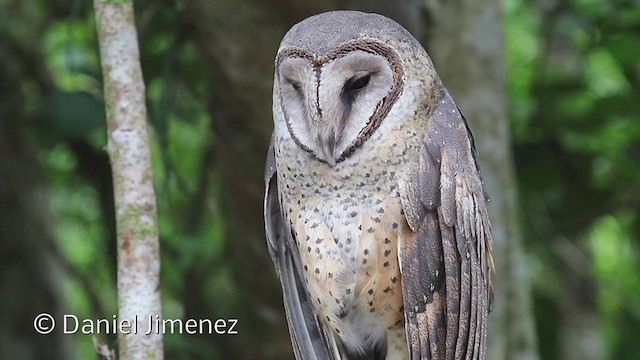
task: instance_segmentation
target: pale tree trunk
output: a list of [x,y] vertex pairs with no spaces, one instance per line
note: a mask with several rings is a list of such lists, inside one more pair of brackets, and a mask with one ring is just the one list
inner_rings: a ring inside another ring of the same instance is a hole
[[113,172],[114,192],[116,212],[118,256],[118,293],[119,321],[127,320],[131,324],[137,323],[136,331],[118,333],[119,349],[119,358],[123,360],[138,359],[163,359],[162,330],[149,323],[149,318],[159,319],[161,314],[159,270],[160,262],[156,206],[146,120],[145,91],[139,59],[139,52],[132,3],[127,0],[110,1],[95,0],[96,23],[99,40],[104,82],[104,94],[107,113],[108,137],[108,150]]
[[529,360],[538,359],[530,292],[525,266],[522,242],[518,222],[516,201],[516,186],[506,113],[505,75],[503,40],[503,26],[498,0],[470,1],[427,1],[426,44],[438,72],[468,119],[474,135],[479,153],[481,169],[490,200],[489,209],[494,235],[493,247],[496,270],[493,279],[496,303],[490,316],[489,351],[488,360]]

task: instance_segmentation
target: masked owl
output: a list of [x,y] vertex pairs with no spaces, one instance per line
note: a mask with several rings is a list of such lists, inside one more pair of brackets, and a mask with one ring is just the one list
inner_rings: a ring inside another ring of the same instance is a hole
[[350,11],[337,11],[313,16],[293,26],[283,38],[276,56],[273,95],[274,130],[268,154],[265,175],[266,190],[264,209],[267,244],[282,286],[285,309],[296,359],[379,359],[396,360],[485,359],[487,339],[487,318],[491,305],[492,237],[473,137],[464,116],[441,81],[427,53],[417,40],[400,25],[381,15]]

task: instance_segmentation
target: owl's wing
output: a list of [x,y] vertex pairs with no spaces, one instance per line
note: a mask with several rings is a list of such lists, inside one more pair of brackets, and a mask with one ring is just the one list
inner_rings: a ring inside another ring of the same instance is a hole
[[300,257],[289,227],[283,220],[278,194],[275,157],[272,139],[268,152],[265,173],[265,180],[266,184],[264,210],[265,228],[268,248],[282,286],[285,310],[291,339],[296,360],[321,360],[334,359],[333,353],[329,352],[329,339],[313,313],[301,275]]
[[490,275],[493,265],[491,251],[492,235],[485,202],[485,196],[477,162],[474,141],[466,120],[445,88],[436,107],[432,111],[428,130],[417,166],[410,171],[409,177],[400,183],[401,200],[406,219],[412,231],[410,236],[405,236],[400,246],[400,257],[405,317],[411,360],[485,359],[487,340],[487,319],[493,299]]

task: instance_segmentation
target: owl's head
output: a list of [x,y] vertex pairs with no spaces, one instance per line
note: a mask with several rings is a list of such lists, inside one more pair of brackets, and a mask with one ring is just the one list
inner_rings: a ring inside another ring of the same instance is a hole
[[405,68],[398,47],[403,47],[423,50],[417,41],[407,31],[394,21],[380,15],[349,11],[339,11],[320,14],[309,18],[293,26],[283,39],[276,57],[275,80],[277,95],[274,101],[279,102],[289,133],[298,146],[332,166],[348,157],[377,129],[401,94],[405,85]]

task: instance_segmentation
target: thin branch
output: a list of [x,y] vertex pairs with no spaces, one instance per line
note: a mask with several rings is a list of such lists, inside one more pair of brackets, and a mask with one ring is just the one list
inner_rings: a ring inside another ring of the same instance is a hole
[[119,358],[123,360],[136,359],[163,359],[162,332],[148,319],[161,317],[160,288],[159,274],[160,268],[160,256],[158,236],[157,214],[147,130],[147,113],[145,103],[143,78],[139,58],[139,51],[132,4],[131,0],[94,0],[103,74],[108,133],[108,144],[107,148],[112,165],[116,214],[118,254],[118,289],[119,321],[128,321],[135,330],[118,333]]

